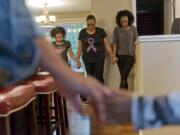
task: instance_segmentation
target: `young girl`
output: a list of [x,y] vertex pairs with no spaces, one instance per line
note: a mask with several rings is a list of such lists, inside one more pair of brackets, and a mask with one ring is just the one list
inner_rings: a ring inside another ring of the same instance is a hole
[[71,46],[71,43],[69,41],[65,40],[66,33],[64,28],[62,27],[57,27],[52,29],[50,35],[51,33],[51,36],[55,38],[55,39],[54,43],[53,41],[52,44],[55,49],[56,53],[60,55],[67,64],[68,62],[68,55],[66,54],[69,54],[70,58],[77,63],[77,68],[80,68],[81,64],[74,54],[73,53]]

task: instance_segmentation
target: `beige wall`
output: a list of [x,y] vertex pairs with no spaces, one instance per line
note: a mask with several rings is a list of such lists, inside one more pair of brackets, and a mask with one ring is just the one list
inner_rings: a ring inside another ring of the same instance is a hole
[[117,11],[124,9],[128,9],[131,10],[132,8],[132,3],[131,1],[133,0],[92,0],[92,14],[94,14],[97,18],[97,24],[102,27],[107,31],[110,36],[112,35],[112,32],[115,26],[115,18]]
[[89,11],[83,11],[79,12],[67,12],[65,13],[53,14],[56,15],[57,19],[57,22],[68,21],[75,21],[80,20],[81,21],[85,21],[86,16],[92,12]]

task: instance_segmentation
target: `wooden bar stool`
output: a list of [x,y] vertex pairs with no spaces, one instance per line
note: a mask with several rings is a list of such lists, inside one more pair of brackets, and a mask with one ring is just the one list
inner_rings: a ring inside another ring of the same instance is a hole
[[64,109],[62,110],[64,110],[65,124],[65,125],[68,131],[69,126],[68,119],[68,114],[67,107],[67,103],[65,98],[63,98],[63,105]]
[[[64,122],[63,108],[62,104],[60,107],[59,104],[61,104],[60,100],[57,100],[57,95],[58,95],[56,91],[55,82],[53,78],[51,76],[47,75],[37,75],[32,78],[30,83],[35,86],[35,90],[38,97],[40,97],[40,98],[39,102],[40,106],[38,106],[39,110],[39,114],[38,121],[40,125],[45,124],[46,130],[46,134],[49,135],[51,135],[56,129],[56,134],[59,135],[61,130],[61,135],[65,135],[66,134],[66,130]],[[54,124],[54,128],[53,126]]]
[[[61,97],[61,95],[57,94],[57,99],[58,99],[58,106],[59,106],[59,108],[63,108],[63,111],[62,112],[60,112],[60,115],[63,115],[64,116],[64,123],[63,123],[65,125],[66,130],[68,131],[68,128],[69,128],[69,124],[68,124],[68,112],[67,112],[67,102],[66,102],[66,99],[62,97]],[[62,113],[62,114],[61,114]]]
[[[30,131],[29,134],[32,135],[37,135],[36,122],[36,117],[34,112],[33,111],[34,109],[33,102],[35,98],[35,95],[34,86],[30,85],[18,85],[20,86],[15,86],[10,88],[4,89],[0,89],[0,135],[12,135],[15,133],[13,132],[12,131],[14,125],[12,125],[10,120],[12,115],[17,112],[25,108],[27,108],[29,113],[28,117],[29,131]],[[30,114],[31,112],[31,116]]]

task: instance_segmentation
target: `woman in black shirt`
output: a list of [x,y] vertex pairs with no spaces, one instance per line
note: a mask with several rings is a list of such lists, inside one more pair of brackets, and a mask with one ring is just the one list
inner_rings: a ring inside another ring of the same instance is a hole
[[96,20],[94,16],[93,15],[89,15],[86,19],[87,24],[87,28],[82,29],[79,34],[78,51],[77,57],[80,59],[82,53],[82,57],[85,67],[86,71],[89,75],[93,76],[103,83],[104,83],[103,75],[103,71],[105,55],[105,51],[106,49],[112,59],[113,55],[113,54],[109,43],[107,39],[107,35],[103,28],[96,27]]

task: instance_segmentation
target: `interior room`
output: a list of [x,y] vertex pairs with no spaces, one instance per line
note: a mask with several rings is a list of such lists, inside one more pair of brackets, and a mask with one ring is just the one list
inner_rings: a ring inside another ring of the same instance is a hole
[[169,135],[180,135],[180,111],[179,107],[180,103],[180,60],[179,62],[180,54],[180,0],[12,0],[2,0],[2,5],[0,5],[0,28],[1,32],[0,37],[0,135]]

